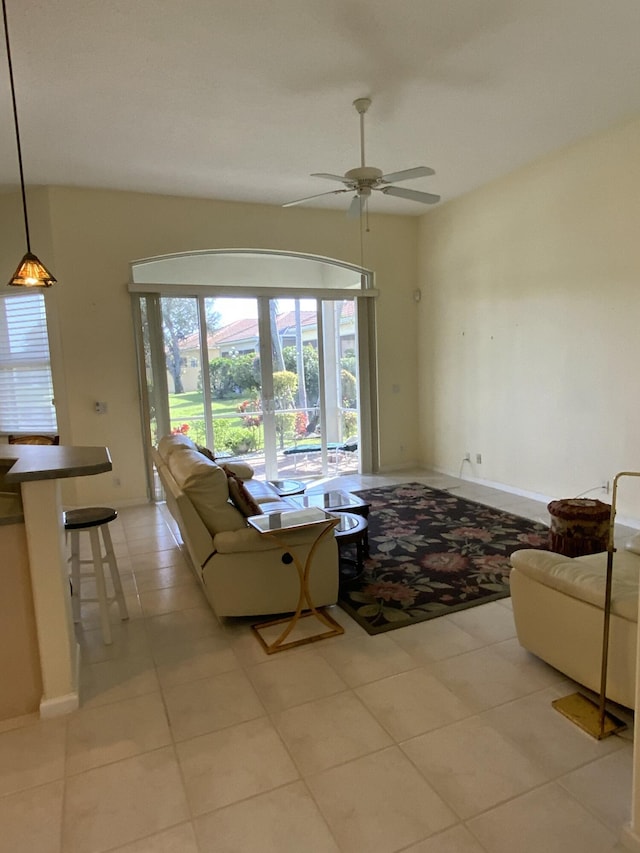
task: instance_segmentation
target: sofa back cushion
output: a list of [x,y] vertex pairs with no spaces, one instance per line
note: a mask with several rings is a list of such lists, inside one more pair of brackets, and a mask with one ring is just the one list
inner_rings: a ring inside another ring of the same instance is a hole
[[195,450],[196,446],[192,440],[185,435],[179,433],[163,436],[158,442],[157,449],[165,464],[167,463],[171,454],[177,450],[186,448]]
[[212,536],[220,532],[237,530],[246,526],[245,517],[229,501],[229,491],[226,474],[220,467],[193,448],[185,446],[173,449],[168,458],[167,465],[174,479],[193,504],[200,517]]

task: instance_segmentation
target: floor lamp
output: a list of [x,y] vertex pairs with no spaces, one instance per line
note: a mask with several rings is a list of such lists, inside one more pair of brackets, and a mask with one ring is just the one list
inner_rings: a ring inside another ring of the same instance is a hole
[[607,556],[602,648],[600,690],[598,704],[580,693],[575,693],[552,702],[553,707],[593,737],[599,740],[626,728],[626,724],[606,711],[606,694],[609,638],[612,586],[613,556],[615,552],[614,539],[614,530],[618,482],[621,477],[640,477],[640,472],[623,471],[615,475],[613,483]]

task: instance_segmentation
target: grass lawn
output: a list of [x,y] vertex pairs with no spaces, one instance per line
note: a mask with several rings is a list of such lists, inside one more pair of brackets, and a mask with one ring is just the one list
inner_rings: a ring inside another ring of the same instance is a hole
[[[203,400],[202,393],[197,391],[180,394],[169,394],[169,400],[170,416],[172,421],[181,419],[186,421],[193,418],[203,418]],[[213,399],[213,415],[229,414],[236,413],[238,405],[245,399],[241,397],[236,397],[228,399]]]

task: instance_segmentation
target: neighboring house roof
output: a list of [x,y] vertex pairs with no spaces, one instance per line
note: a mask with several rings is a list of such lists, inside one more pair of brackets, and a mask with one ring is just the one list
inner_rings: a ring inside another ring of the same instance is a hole
[[[258,327],[257,320],[253,318],[247,318],[234,321],[212,332],[207,335],[207,343],[209,347],[218,346],[227,341],[234,341],[258,336]],[[185,338],[180,343],[180,349],[197,349],[200,344],[199,332],[195,332]]]
[[[258,338],[258,318],[247,318],[234,321],[208,334],[207,339],[207,344],[209,348],[233,344],[239,341]],[[281,334],[292,333],[295,329],[296,318],[295,311],[291,310],[277,315],[276,322],[278,330]],[[300,319],[302,328],[316,328],[316,311],[300,311]],[[199,348],[199,333],[195,332],[182,340],[179,345],[181,350],[190,350]],[[353,301],[347,301],[344,305],[343,315],[353,315]]]

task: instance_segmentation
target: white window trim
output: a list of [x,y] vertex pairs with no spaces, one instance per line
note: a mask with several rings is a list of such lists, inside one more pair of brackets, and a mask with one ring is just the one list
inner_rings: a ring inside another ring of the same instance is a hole
[[[55,410],[50,346],[47,319],[47,308],[43,293],[30,293],[21,292],[0,294],[0,434],[58,433],[58,424]],[[21,349],[15,346],[21,332],[15,332],[21,322],[26,334],[36,334],[37,347]],[[13,313],[13,348],[10,338],[11,333],[7,324]],[[10,308],[14,309],[8,314]]]

